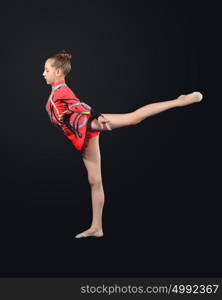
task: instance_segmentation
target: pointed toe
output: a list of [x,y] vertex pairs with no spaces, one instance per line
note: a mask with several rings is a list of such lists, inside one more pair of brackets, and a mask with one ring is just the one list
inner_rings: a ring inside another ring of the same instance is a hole
[[195,94],[199,102],[200,101],[203,99],[203,95],[199,92],[197,91],[192,93]]
[[79,234],[78,234],[74,237],[78,239],[79,238],[83,238],[87,236],[82,233]]

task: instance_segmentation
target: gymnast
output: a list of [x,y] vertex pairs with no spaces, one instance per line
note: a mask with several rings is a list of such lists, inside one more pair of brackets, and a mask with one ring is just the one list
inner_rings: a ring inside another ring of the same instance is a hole
[[92,207],[92,219],[91,226],[86,230],[76,235],[75,238],[95,237],[99,238],[104,236],[102,225],[102,216],[105,197],[103,187],[101,169],[101,156],[99,144],[99,137],[102,131],[107,131],[126,126],[136,125],[149,117],[172,108],[185,106],[202,101],[203,95],[199,92],[195,92],[184,95],[181,95],[177,98],[170,100],[148,104],[128,113],[119,114],[99,113],[92,107],[78,99],[74,92],[66,85],[65,78],[71,70],[71,54],[63,50],[58,53],[48,58],[45,62],[43,75],[47,84],[52,86],[51,93],[46,104],[46,111],[48,112],[51,122],[57,127],[61,129],[65,136],[69,139],[76,150],[80,152],[87,171],[89,185],[91,189]]

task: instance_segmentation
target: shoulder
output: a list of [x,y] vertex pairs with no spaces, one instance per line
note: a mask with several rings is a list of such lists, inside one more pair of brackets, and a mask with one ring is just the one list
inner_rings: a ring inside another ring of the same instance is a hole
[[55,95],[56,98],[70,98],[74,99],[72,98],[78,99],[73,91],[66,85],[67,86],[64,86],[55,91],[54,95]]

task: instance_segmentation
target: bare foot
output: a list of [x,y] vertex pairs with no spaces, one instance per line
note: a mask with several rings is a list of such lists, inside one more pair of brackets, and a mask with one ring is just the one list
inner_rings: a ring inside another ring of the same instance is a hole
[[193,103],[200,102],[202,100],[203,96],[200,92],[194,92],[186,95],[182,95],[177,98],[178,102],[178,105],[181,106],[185,106]]
[[93,236],[94,237],[103,237],[103,233],[102,229],[93,229],[89,228],[89,229],[83,232],[76,235],[75,238],[80,238]]

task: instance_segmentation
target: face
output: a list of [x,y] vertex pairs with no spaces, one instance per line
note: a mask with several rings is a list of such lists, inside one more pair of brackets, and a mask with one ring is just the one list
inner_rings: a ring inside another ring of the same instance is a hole
[[49,84],[53,84],[57,82],[62,79],[63,79],[62,73],[60,69],[56,69],[56,68],[51,66],[53,62],[53,59],[48,59],[45,63],[43,75],[48,85]]

